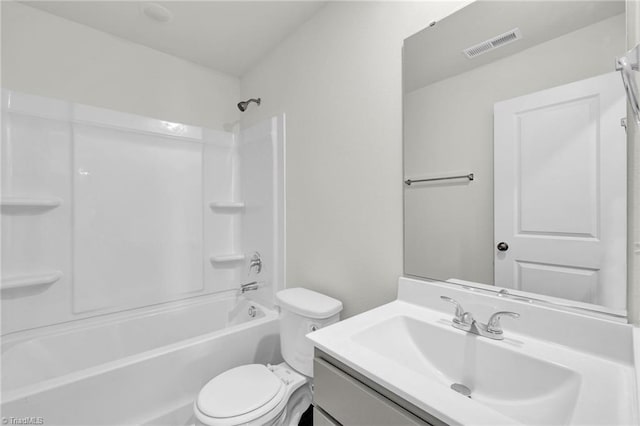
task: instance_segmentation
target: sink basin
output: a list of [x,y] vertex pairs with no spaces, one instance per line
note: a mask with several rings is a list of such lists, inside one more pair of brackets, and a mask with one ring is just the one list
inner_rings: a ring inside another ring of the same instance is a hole
[[[519,422],[530,424],[566,424],[572,416],[580,390],[581,376],[574,371],[558,364],[535,358],[511,349],[506,341],[499,342],[454,329],[448,321],[425,322],[406,316],[394,316],[351,335],[352,342],[386,359],[398,368],[407,369],[416,374],[422,375],[426,379],[441,384],[444,392],[456,392],[450,388],[454,384],[461,384],[471,391],[471,399]],[[455,394],[460,398],[467,398],[460,394]]]

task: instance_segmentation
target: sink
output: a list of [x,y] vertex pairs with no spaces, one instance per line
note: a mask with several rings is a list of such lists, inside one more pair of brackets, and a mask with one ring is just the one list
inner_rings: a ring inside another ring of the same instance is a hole
[[[414,407],[418,416],[427,415],[453,426],[478,425],[598,425],[603,426],[640,424],[636,374],[640,375],[633,362],[632,326],[610,320],[502,298],[444,284],[400,277],[396,300],[311,333],[307,336],[319,350]],[[453,328],[451,307],[441,301],[443,295],[457,300],[484,323],[496,311],[513,311],[521,315],[517,321],[504,321],[504,340],[494,340]]]
[[[453,384],[462,385],[471,391],[471,399],[519,422],[530,424],[567,424],[571,418],[580,392],[581,375],[561,365],[532,357],[509,348],[508,343],[495,341],[454,329],[448,321],[424,322],[408,316],[395,316],[353,334],[351,338],[352,342],[386,359],[398,368],[408,369],[412,372],[442,385],[443,392],[456,392],[450,388]],[[457,394],[461,399],[467,396]]]

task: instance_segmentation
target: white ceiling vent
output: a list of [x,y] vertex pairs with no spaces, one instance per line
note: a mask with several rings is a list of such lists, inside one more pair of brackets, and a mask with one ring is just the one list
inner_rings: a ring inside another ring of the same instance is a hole
[[469,58],[473,58],[487,52],[506,45],[522,38],[522,34],[518,27],[512,30],[499,35],[463,50],[464,54]]

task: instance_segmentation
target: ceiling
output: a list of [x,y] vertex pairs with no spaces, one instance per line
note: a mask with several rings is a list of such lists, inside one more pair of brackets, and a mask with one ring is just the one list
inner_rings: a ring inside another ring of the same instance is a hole
[[158,22],[145,15],[142,10],[146,2],[128,1],[29,1],[22,3],[136,43],[173,55],[234,76],[242,76],[285,38],[320,9],[327,2],[323,1],[160,1],[155,3],[171,11],[172,19],[168,22]]
[[[449,77],[460,74],[552,39],[624,12],[625,8],[624,1],[618,0],[588,1],[477,1],[432,26],[427,28],[405,40],[403,56],[404,82],[404,91],[409,92]],[[462,51],[483,41],[511,30],[517,27],[522,31],[522,39],[471,59],[467,58]]]

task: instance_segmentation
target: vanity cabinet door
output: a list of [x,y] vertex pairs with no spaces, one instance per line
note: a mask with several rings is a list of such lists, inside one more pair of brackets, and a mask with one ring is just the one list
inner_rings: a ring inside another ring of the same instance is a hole
[[321,410],[314,406],[313,415],[313,426],[342,426],[331,419]]
[[322,359],[316,358],[314,362],[314,403],[342,425],[347,426],[365,425],[370,426],[423,426],[428,424],[378,393]]

